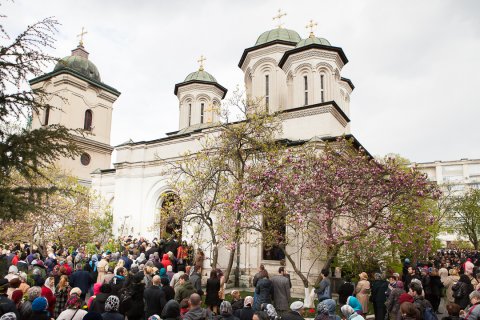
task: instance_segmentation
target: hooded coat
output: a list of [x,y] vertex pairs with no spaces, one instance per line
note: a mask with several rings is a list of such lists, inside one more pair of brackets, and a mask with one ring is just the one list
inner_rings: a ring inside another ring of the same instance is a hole
[[161,314],[161,318],[164,320],[177,320],[181,319],[180,316],[180,306],[178,302],[174,300],[169,300],[163,309]]

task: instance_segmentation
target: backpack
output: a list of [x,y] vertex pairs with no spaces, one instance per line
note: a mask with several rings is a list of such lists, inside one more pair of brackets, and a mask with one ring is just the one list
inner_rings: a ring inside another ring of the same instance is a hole
[[424,311],[423,318],[425,320],[438,320],[437,316],[434,311],[430,307],[426,307]]
[[465,289],[465,285],[462,283],[457,283],[456,286],[458,287],[456,291],[455,289],[453,292],[453,297],[459,299],[463,298],[465,295],[466,294]]

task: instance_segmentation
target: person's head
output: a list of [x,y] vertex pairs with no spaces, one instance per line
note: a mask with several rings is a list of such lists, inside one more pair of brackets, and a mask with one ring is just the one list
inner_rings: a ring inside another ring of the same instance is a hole
[[179,278],[179,282],[182,286],[187,280],[188,282],[189,278],[187,274],[182,274]]
[[462,307],[457,304],[453,303],[450,303],[446,305],[446,308],[449,316],[454,316],[459,317],[460,312]]
[[253,302],[254,300],[252,296],[246,296],[244,300],[244,307],[251,307],[253,306]]
[[233,314],[233,310],[231,305],[230,302],[226,301],[223,301],[220,305],[220,314],[223,315],[229,315]]
[[368,280],[368,276],[366,272],[363,272],[359,274],[359,279],[362,280]]
[[469,298],[472,305],[476,304],[480,302],[480,292],[476,290],[474,290],[469,294]]
[[381,273],[375,273],[374,275],[374,279],[377,280],[382,280],[382,276]]
[[232,290],[231,294],[232,296],[233,301],[239,300],[241,296],[240,297],[240,293],[239,290]]
[[398,301],[400,305],[405,302],[408,302],[413,303],[414,301],[413,296],[407,293],[403,293],[399,296]]
[[124,276],[126,273],[126,269],[123,267],[119,267],[117,270],[117,275],[122,276]]
[[259,267],[259,272],[263,270],[265,270],[265,266],[262,264],[260,264]]
[[29,301],[32,302],[37,298],[41,296],[41,287],[35,286],[31,287],[27,290],[27,296]]
[[32,311],[44,311],[46,310],[48,306],[48,302],[46,298],[41,296],[36,298],[35,298],[32,303]]
[[185,298],[181,300],[180,304],[180,308],[183,309],[187,309],[189,306],[189,299],[187,298]]
[[297,312],[302,315],[303,315],[304,309],[304,305],[302,301],[295,301],[290,305],[290,309],[295,312]]
[[167,268],[167,272],[172,272],[173,269],[171,265],[168,265]]
[[388,276],[388,280],[391,285],[395,285],[397,280],[395,276],[393,274]]
[[349,305],[347,304],[341,307],[341,312],[346,319],[348,319],[351,315],[355,313],[354,309]]
[[418,319],[420,314],[419,315],[419,311],[412,302],[405,302],[400,305],[400,311],[403,317],[412,318]]
[[328,277],[329,273],[329,270],[326,269],[322,269],[321,272],[322,278],[324,278]]
[[256,311],[253,316],[252,319],[253,320],[269,320],[268,314],[264,311]]
[[19,287],[21,284],[21,280],[18,278],[13,278],[13,279],[9,281],[9,284],[10,288],[14,288],[15,289],[19,288]]
[[170,283],[168,278],[161,278],[161,285],[164,286],[169,286]]
[[415,273],[415,272],[414,268],[410,266],[407,270],[410,275],[416,274]]
[[83,303],[82,299],[78,296],[77,295],[73,295],[67,300],[66,305],[66,309],[79,309],[82,307]]
[[101,285],[100,290],[101,293],[105,293],[108,294],[112,292],[112,286],[110,284],[106,283],[105,283]]
[[439,276],[439,272],[436,268],[432,268],[430,275],[433,276]]
[[161,278],[157,275],[155,275],[152,279],[152,284],[156,286],[160,286],[161,282]]
[[189,299],[189,302],[190,308],[195,308],[200,306],[202,300],[201,299],[200,295],[196,293],[192,293]]
[[449,270],[449,275],[452,276],[458,276],[458,270],[455,268],[453,268]]
[[105,303],[105,311],[108,312],[118,312],[120,303],[120,301],[118,297],[114,295],[112,295],[108,297]]
[[259,273],[259,277],[260,279],[267,278],[267,279],[269,278],[268,273],[268,271],[264,269],[265,270],[261,270]]
[[63,274],[60,278],[58,285],[59,289],[63,289],[67,287],[69,282],[68,276],[64,275]]
[[283,267],[279,267],[278,271],[280,275],[283,275],[285,272],[285,267],[281,266]]
[[210,273],[210,279],[216,279],[217,277],[217,273],[215,269],[212,269]]
[[409,289],[408,294],[409,294],[413,297],[417,296],[421,296],[422,294],[422,288],[418,283],[414,282],[413,282],[409,284]]

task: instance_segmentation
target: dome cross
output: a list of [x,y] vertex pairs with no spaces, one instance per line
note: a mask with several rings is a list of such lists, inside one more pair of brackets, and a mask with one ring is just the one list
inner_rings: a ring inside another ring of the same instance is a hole
[[273,17],[273,20],[278,20],[278,24],[277,26],[279,29],[282,28],[283,23],[281,22],[281,18],[287,15],[287,13],[283,12],[283,14],[280,8],[277,15]]
[[314,36],[314,31],[313,33],[314,28],[318,25],[318,23],[313,21],[314,20],[310,20],[309,24],[307,24],[305,28],[310,29],[310,33],[309,37],[313,38]]
[[81,33],[76,36],[80,38],[79,45],[82,46],[83,46],[83,36],[88,33],[86,30],[85,31],[83,26],[82,29]]
[[206,57],[205,58],[202,54],[201,57],[196,61],[200,64],[199,68],[199,71],[204,71],[204,61],[207,60]]

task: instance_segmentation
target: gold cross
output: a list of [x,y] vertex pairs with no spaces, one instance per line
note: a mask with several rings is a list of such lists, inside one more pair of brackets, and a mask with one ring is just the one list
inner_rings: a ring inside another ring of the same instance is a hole
[[203,71],[204,70],[204,66],[203,64],[205,60],[207,60],[202,54],[199,60],[196,61],[199,63],[200,63],[199,70],[199,71]]
[[83,26],[82,29],[81,33],[76,36],[79,37],[80,37],[79,45],[82,46],[83,46],[83,36],[88,33],[86,30],[85,31]]
[[280,28],[282,27],[283,23],[282,24],[281,19],[282,17],[287,15],[287,13],[282,13],[280,8],[277,15],[273,17],[273,20],[278,20],[278,24],[277,27]]
[[207,119],[207,123],[209,123],[213,121],[213,112],[215,112],[219,110],[219,108],[210,103],[207,108],[207,109],[203,110],[208,114]]
[[318,23],[313,21],[314,20],[310,20],[309,24],[306,25],[307,30],[309,27],[310,29],[310,37],[314,37],[313,29],[318,25]]

